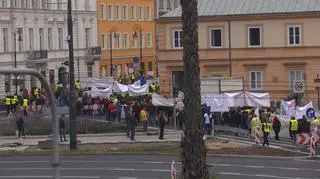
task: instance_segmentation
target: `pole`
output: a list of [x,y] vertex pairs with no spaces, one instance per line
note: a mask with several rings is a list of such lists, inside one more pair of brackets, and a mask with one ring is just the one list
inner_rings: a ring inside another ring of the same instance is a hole
[[231,48],[232,48],[231,31],[231,22],[232,21],[228,20],[228,39],[229,43],[228,41],[229,45],[228,50],[229,66],[229,77],[232,77],[232,52]]
[[[16,42],[17,42],[16,35],[18,34],[14,33],[14,68],[17,68],[17,55]],[[18,94],[17,79],[17,75],[15,75],[15,94],[17,95]]]
[[[142,42],[143,44],[142,37],[142,31],[140,27],[140,64],[144,63],[143,62],[142,55]],[[143,73],[144,73],[144,69],[141,69]]]
[[76,118],[75,99],[75,87],[74,68],[74,60],[73,41],[73,29],[72,10],[72,4],[71,0],[68,0],[68,23],[69,51],[69,70],[70,82],[69,89],[70,87],[69,96],[69,114],[70,118],[69,122],[70,128],[70,150],[76,150],[77,148],[77,144],[76,125]]
[[[318,98],[318,110],[320,110],[320,89],[317,90]],[[319,79],[320,77],[319,73],[318,75],[317,73],[317,79]]]
[[78,56],[77,61],[78,75],[78,81],[80,81],[80,58]]
[[110,32],[110,77],[114,76],[113,75],[113,69],[112,65],[113,61],[112,56],[112,50],[113,46],[112,42],[113,42],[112,36],[112,32]]

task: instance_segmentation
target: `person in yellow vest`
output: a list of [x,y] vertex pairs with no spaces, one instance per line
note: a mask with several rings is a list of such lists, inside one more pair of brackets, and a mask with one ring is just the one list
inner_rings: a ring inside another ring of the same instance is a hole
[[37,97],[39,96],[39,88],[37,87],[35,87],[33,91],[34,92],[34,96]]
[[76,90],[80,90],[81,88],[81,84],[79,80],[77,80],[77,82],[75,84],[75,88]]
[[316,118],[312,121],[311,126],[312,129],[310,130],[314,130],[315,133],[320,133],[320,121],[319,117],[317,118]]
[[16,100],[13,95],[12,97],[11,95],[11,113],[15,113],[16,111]]
[[4,100],[7,112],[7,115],[9,115],[11,111],[11,100],[10,96],[6,96],[5,101]]
[[17,108],[19,105],[19,100],[17,95],[16,93],[13,97],[13,99],[14,103],[12,103],[13,111],[16,112]]
[[262,124],[263,138],[264,138],[263,145],[264,147],[265,145],[269,146],[269,143],[268,138],[270,133],[271,125],[269,122],[270,121],[264,121]]
[[255,131],[256,129],[260,130],[261,123],[259,118],[258,118],[256,114],[254,114],[252,119],[251,122],[251,126],[253,131],[252,134],[255,135]]
[[28,104],[29,102],[27,98],[24,98],[23,101],[23,109],[25,118],[27,115],[28,117],[28,111],[27,113],[28,108]]
[[289,130],[290,138],[295,141],[296,139],[296,134],[298,130],[298,125],[299,127],[298,121],[294,118],[296,117],[292,116],[290,121]]
[[131,77],[130,77],[132,84],[134,83],[135,79],[136,78],[134,73],[131,73]]
[[148,123],[148,117],[149,119],[148,115],[148,111],[147,113],[146,108],[145,105],[140,112],[140,118],[143,125],[143,129],[142,130],[143,132],[147,131]]
[[156,93],[157,92],[157,88],[154,82],[151,84],[150,85],[150,93]]

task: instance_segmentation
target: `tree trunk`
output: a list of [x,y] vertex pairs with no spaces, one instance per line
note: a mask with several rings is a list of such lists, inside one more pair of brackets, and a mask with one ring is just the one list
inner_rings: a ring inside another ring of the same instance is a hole
[[181,0],[182,12],[183,41],[183,50],[184,72],[184,91],[185,97],[184,101],[185,107],[185,129],[181,144],[182,173],[183,179],[208,179],[208,173],[206,165],[206,150],[203,138],[204,133],[203,126],[203,122],[201,112],[200,80],[199,56],[198,53],[198,19],[197,0]]

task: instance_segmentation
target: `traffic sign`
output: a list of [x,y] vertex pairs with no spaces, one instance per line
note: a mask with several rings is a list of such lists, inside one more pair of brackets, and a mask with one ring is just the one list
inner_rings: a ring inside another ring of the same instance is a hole
[[306,145],[310,144],[312,134],[310,133],[300,133],[296,135],[296,142],[297,144]]
[[310,119],[314,118],[315,116],[315,112],[313,108],[308,108],[306,111],[306,116]]
[[294,90],[293,88],[294,93],[303,93],[305,90],[305,85],[304,81],[300,80],[296,81],[294,81]]

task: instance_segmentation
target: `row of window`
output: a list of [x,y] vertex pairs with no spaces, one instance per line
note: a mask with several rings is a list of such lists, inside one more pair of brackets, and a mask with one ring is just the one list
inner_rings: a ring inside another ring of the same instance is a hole
[[[299,25],[289,25],[287,29],[287,42],[288,46],[300,46],[301,44],[301,26]],[[248,47],[262,47],[262,28],[257,26],[258,27],[248,27]],[[210,36],[210,47],[213,48],[219,48],[223,47],[223,38],[224,40],[223,33],[223,29],[221,28],[211,28],[209,32]],[[182,48],[183,44],[183,34],[182,30],[174,30],[173,33],[173,48]]]
[[100,4],[100,18],[101,20],[105,19],[110,20],[142,20],[146,19],[147,20],[152,20],[151,7],[148,6],[144,8],[143,6],[138,6],[137,10],[136,7],[137,6],[131,5],[129,10],[127,5],[114,5],[110,4],[106,5],[104,4]]
[[[17,8],[36,9],[41,9],[60,10],[67,10],[67,0],[9,0],[10,4],[9,5],[7,0],[0,0],[0,7],[9,8],[7,7]],[[90,0],[85,0],[85,9],[86,11],[90,10]]]
[[[145,38],[145,36],[142,32],[141,36],[136,36],[135,32],[131,32],[133,33],[118,33],[106,35],[107,34],[101,34],[100,37],[101,48],[103,49],[110,48],[110,46],[115,49],[121,49],[136,48],[140,47],[145,48],[152,48],[152,33],[148,31],[146,39]],[[147,43],[145,47],[145,41]],[[109,39],[112,39],[112,42],[111,40]]]
[[160,10],[164,9],[167,10],[171,10],[178,7],[180,4],[180,0],[159,0],[159,8]]
[[[26,40],[23,36],[24,33],[22,28],[18,28],[17,30],[17,34],[21,34],[20,35],[22,41],[16,42],[18,45],[16,50],[20,52],[24,51],[29,50],[31,51],[36,49],[35,45],[39,43],[39,49],[41,50],[45,49],[52,50],[57,49],[61,50],[66,48],[67,41],[65,40],[66,32],[64,28],[56,28],[58,29],[51,28],[47,28],[46,34],[44,28],[35,29],[33,28],[26,29],[28,30],[28,46],[24,48],[23,44],[27,44],[22,42]],[[9,52],[9,36],[9,32],[8,28],[4,28],[2,29],[2,33],[3,37],[0,40],[0,44],[3,44],[3,47],[2,52]],[[85,28],[85,48],[89,48],[90,47],[91,37],[91,29],[89,28]],[[57,44],[53,43],[54,39],[52,38],[56,38],[57,36]],[[45,46],[45,38],[47,39],[46,42],[47,43]],[[35,38],[37,34],[38,38]],[[38,41],[35,40],[40,40]],[[1,48],[0,51],[1,53]]]
[[[255,90],[262,90],[263,88],[263,72],[261,71],[250,71],[249,74],[250,85],[250,89]],[[303,81],[304,79],[305,74],[303,70],[297,70],[295,71],[289,71],[289,88],[292,89],[295,81],[299,81],[299,80]]]

